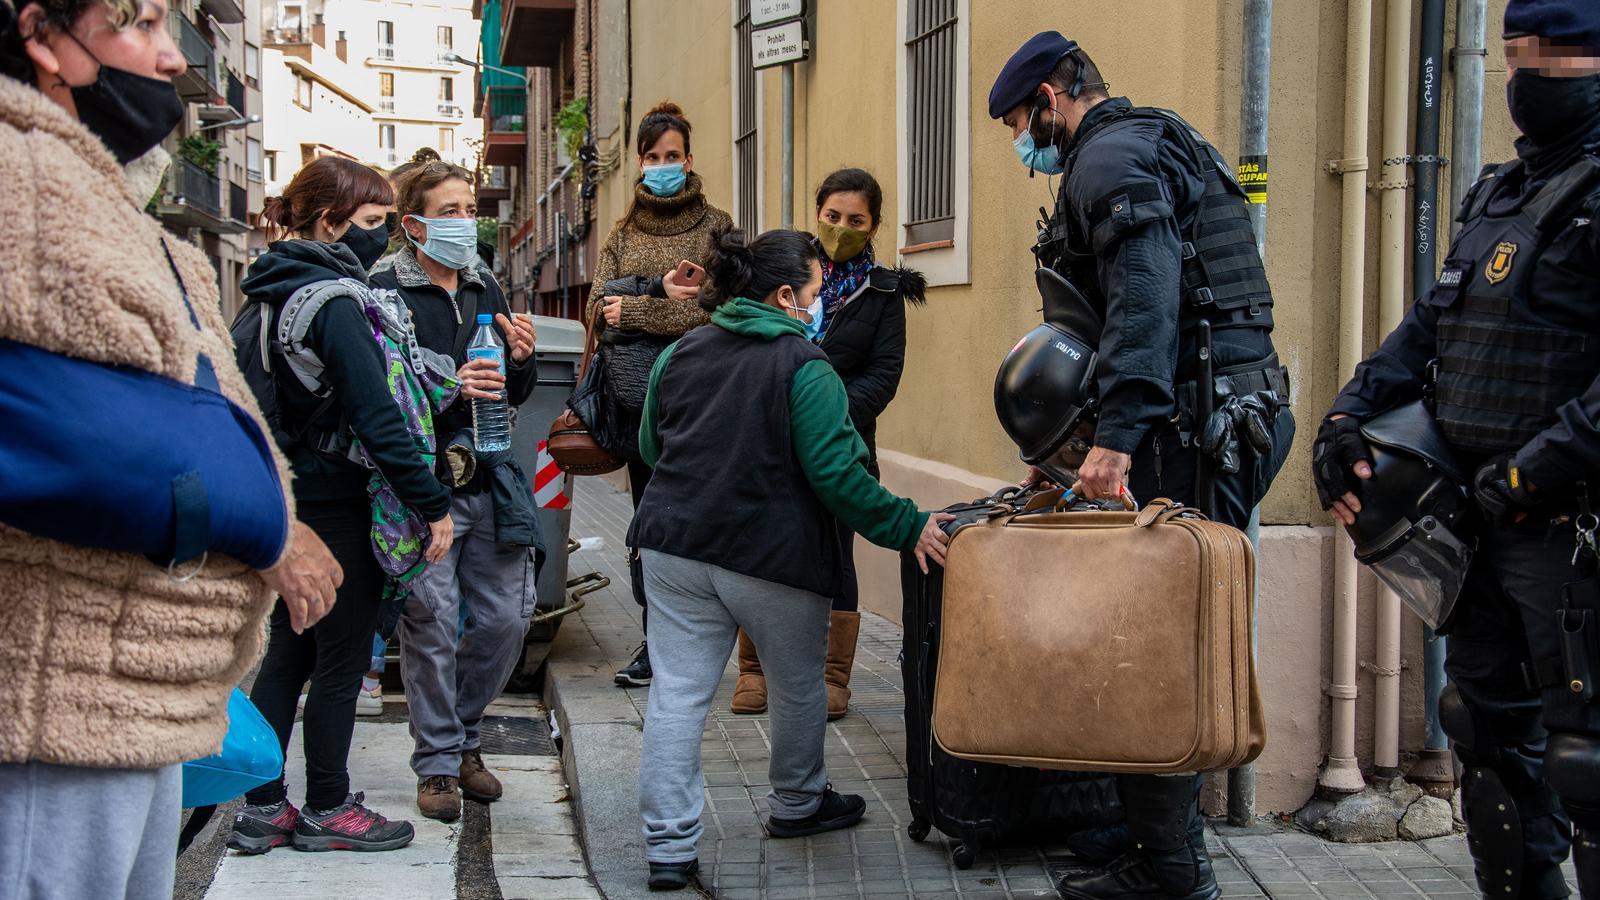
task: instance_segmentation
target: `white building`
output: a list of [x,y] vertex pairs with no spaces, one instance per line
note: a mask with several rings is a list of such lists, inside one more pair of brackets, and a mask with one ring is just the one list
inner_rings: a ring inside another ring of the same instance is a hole
[[407,161],[421,146],[436,149],[444,159],[476,170],[483,131],[482,121],[475,116],[473,70],[450,59],[457,52],[474,58],[479,39],[479,22],[473,15],[471,0],[264,0],[262,7],[265,176],[270,194],[282,189],[303,164],[322,155],[341,155],[387,169]]

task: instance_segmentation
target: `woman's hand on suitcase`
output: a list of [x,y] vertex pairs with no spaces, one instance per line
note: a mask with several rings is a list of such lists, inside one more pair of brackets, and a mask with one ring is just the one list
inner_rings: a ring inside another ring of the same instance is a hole
[[925,524],[913,550],[923,574],[929,574],[928,560],[931,560],[943,566],[946,560],[946,547],[950,539],[941,527],[943,523],[954,520],[955,516],[947,513],[931,513]]

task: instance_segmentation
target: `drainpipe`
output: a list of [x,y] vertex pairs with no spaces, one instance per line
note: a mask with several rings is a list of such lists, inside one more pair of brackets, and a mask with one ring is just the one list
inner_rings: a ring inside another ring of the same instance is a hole
[[[1409,83],[1412,0],[1388,0],[1386,8],[1382,126],[1382,175],[1377,187],[1380,193],[1379,334],[1387,335],[1398,326],[1404,314],[1406,289],[1405,271],[1408,236],[1407,204]],[[1383,585],[1377,593],[1374,671],[1374,767],[1377,777],[1392,778],[1401,774],[1399,766],[1399,736],[1401,669],[1401,602],[1395,592]]]
[[[1341,383],[1353,376],[1355,366],[1363,357],[1363,293],[1365,274],[1367,135],[1372,0],[1348,0],[1345,75],[1344,158],[1329,163],[1328,170],[1342,178],[1342,226],[1340,256],[1339,369]],[[1330,754],[1319,778],[1319,790],[1337,795],[1356,793],[1366,787],[1355,754],[1357,646],[1357,566],[1350,541],[1341,528],[1334,528],[1334,614],[1332,650],[1332,676],[1328,689],[1331,706]]]
[[[1421,58],[1418,66],[1416,149],[1414,170],[1416,182],[1414,201],[1413,300],[1418,299],[1430,289],[1436,279],[1438,244],[1440,238],[1439,169],[1447,162],[1439,156],[1443,72],[1444,0],[1421,0]],[[1427,728],[1423,748],[1408,776],[1410,780],[1427,785],[1450,785],[1454,780],[1447,739],[1438,720],[1438,699],[1445,682],[1444,661],[1445,639],[1426,628],[1423,659],[1425,706]]]
[[[1247,178],[1246,189],[1250,199],[1249,209],[1259,255],[1265,258],[1268,160],[1267,154],[1272,0],[1245,0],[1241,100],[1240,171]],[[1227,815],[1230,825],[1247,826],[1253,823],[1255,814],[1256,782],[1253,764],[1247,764],[1230,770],[1228,784]],[[1255,544],[1259,545],[1259,529],[1251,529]],[[1253,639],[1257,623],[1252,622]]]
[[780,228],[787,229],[793,228],[793,200],[794,196],[793,181],[794,135],[794,63],[782,65],[781,85],[780,212]]
[[[1486,51],[1485,44],[1486,0],[1459,0],[1457,10],[1457,44],[1452,53],[1454,72],[1454,100],[1453,104],[1451,206],[1457,206],[1478,177],[1481,164],[1483,87]],[[1459,231],[1460,224],[1452,224],[1452,240]]]

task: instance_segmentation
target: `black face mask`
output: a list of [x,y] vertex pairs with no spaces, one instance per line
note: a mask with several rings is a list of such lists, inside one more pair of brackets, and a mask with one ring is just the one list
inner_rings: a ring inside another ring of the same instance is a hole
[[361,228],[352,223],[337,243],[344,244],[352,250],[364,269],[369,270],[381,259],[388,245],[388,230],[381,224],[372,228]]
[[[183,118],[185,107],[171,81],[148,77],[101,63],[96,82],[83,86],[69,86],[81,122],[102,141],[123,166],[148,152],[172,132]],[[85,46],[84,52],[94,58]]]
[[1511,118],[1522,133],[1536,146],[1548,147],[1559,145],[1572,139],[1586,137],[1589,125],[1600,113],[1600,74],[1577,77],[1551,77],[1520,69],[1512,75],[1508,85],[1507,97]]

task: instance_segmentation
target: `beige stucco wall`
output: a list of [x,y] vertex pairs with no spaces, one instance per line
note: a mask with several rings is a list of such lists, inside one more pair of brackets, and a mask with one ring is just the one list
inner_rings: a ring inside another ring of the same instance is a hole
[[[899,396],[879,424],[886,485],[930,508],[972,498],[1022,474],[1015,450],[995,423],[991,395],[994,366],[1038,317],[1029,252],[1038,207],[1054,205],[1046,179],[1030,179],[1014,157],[1010,132],[987,118],[987,90],[1007,56],[1034,32],[1057,27],[1092,53],[1115,94],[1180,111],[1230,157],[1237,155],[1241,0],[1124,0],[1113,14],[1068,19],[1060,6],[1015,0],[970,0],[969,21],[971,220],[970,283],[934,288],[927,306],[908,315],[908,358]],[[1324,166],[1343,155],[1346,4],[1276,3],[1273,27],[1267,267],[1275,292],[1276,345],[1294,380],[1300,433],[1294,452],[1263,507],[1259,653],[1271,737],[1259,765],[1261,812],[1292,811],[1311,795],[1327,741],[1332,552],[1330,521],[1316,507],[1307,461],[1315,425],[1346,377],[1337,366],[1341,184]],[[799,228],[812,221],[811,191],[826,173],[845,164],[872,169],[885,188],[885,220],[877,243],[880,259],[893,262],[901,233],[897,216],[896,54],[901,53],[893,0],[825,1],[814,23],[812,58],[796,70],[795,216]],[[672,4],[634,4],[634,118],[666,92],[678,99],[695,123],[695,158],[713,202],[732,208],[730,0],[681,0]],[[1505,0],[1491,0],[1485,98],[1485,163],[1509,157],[1513,135],[1504,104],[1504,60],[1497,41]],[[763,229],[779,224],[779,74],[763,73]],[[1402,746],[1413,749],[1422,743],[1421,628],[1408,614],[1403,643]],[[1359,642],[1358,756],[1370,763],[1373,725],[1371,579],[1363,576]],[[892,554],[864,545],[857,550],[866,606],[899,618],[898,562]],[[1379,179],[1385,3],[1375,0],[1368,145],[1374,183]],[[1378,193],[1369,194],[1366,283],[1368,348],[1377,345]],[[603,186],[601,212],[608,222],[622,212],[635,172],[630,148],[622,169]],[[1443,153],[1449,154],[1452,80],[1445,72]],[[1450,3],[1446,46],[1453,44],[1454,3]]]

